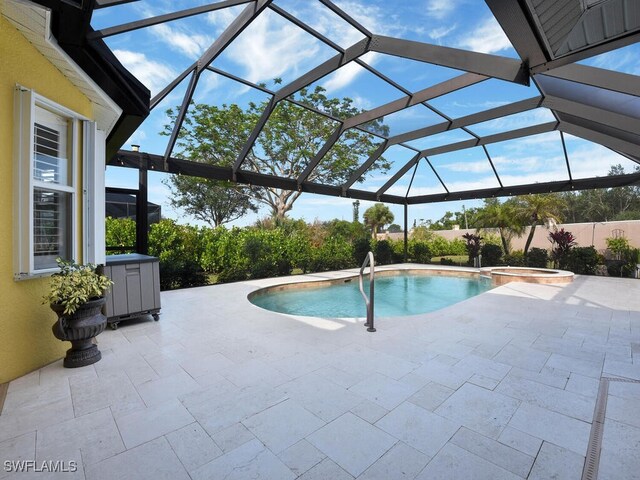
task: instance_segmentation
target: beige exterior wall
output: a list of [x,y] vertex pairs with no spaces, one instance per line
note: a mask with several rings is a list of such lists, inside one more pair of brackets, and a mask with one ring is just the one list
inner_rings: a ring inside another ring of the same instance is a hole
[[[640,248],[640,219],[631,221],[622,221],[564,224],[558,224],[557,229],[563,228],[574,235],[579,246],[589,246],[593,244],[598,251],[602,253],[606,250],[606,238],[615,236],[617,232],[628,239],[632,247]],[[537,226],[535,232],[531,247],[550,249],[551,245],[548,239],[549,230],[543,226]],[[475,233],[476,229],[460,229],[458,230],[448,230],[436,231],[435,233],[449,240],[457,238],[468,232]],[[521,237],[513,238],[511,244],[512,250],[523,250],[529,233],[529,227]],[[389,234],[388,238],[402,239],[404,234]],[[493,233],[498,235],[497,229],[487,229]]]

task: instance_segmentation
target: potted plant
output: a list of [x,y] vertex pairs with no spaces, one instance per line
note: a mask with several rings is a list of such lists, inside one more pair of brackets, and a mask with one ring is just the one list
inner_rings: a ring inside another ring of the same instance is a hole
[[102,308],[105,303],[104,294],[112,283],[107,277],[96,272],[96,266],[91,264],[79,265],[72,261],[63,261],[60,257],[57,261],[61,271],[52,275],[48,294],[44,296],[45,303],[49,303],[52,310],[58,315],[58,319],[52,328],[55,337],[63,341],[70,341],[73,347],[67,351],[63,364],[67,368],[81,367],[95,363],[101,359],[101,354],[97,347],[92,340],[105,329],[107,321],[102,312]]

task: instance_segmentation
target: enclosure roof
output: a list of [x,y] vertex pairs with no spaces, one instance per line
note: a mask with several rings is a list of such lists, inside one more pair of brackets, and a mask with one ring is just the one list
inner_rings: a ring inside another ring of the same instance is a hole
[[[156,88],[150,104],[152,112],[180,104],[175,122],[170,126],[163,151],[141,153],[121,150],[110,164],[226,180],[255,185],[354,198],[408,204],[629,185],[640,181],[639,172],[610,176],[602,169],[619,161],[633,167],[640,162],[640,78],[637,71],[627,72],[585,64],[607,52],[624,52],[640,40],[640,5],[634,0],[486,0],[487,25],[499,24],[498,33],[509,39],[503,55],[479,52],[488,48],[443,41],[428,42],[410,16],[397,13],[404,8],[417,12],[425,2],[374,2],[366,5],[383,11],[387,23],[368,24],[363,19],[364,3],[323,0],[302,3],[284,0],[225,0],[203,5],[198,2],[171,2],[173,9],[160,10],[141,0],[96,0],[93,27],[87,33],[88,42],[106,42],[125,64],[145,55],[145,30],[172,40],[166,47],[191,53],[188,61],[176,54],[148,64],[156,70],[141,72]],[[264,99],[265,109],[230,167],[183,160],[176,146],[187,112],[193,102],[221,103],[232,85],[250,100]],[[334,133],[323,141],[303,171],[288,178],[249,169],[246,161],[275,110],[281,102],[291,102],[337,124]],[[375,135],[378,148],[340,185],[314,182],[313,173],[350,128]],[[338,118],[297,101],[296,93],[307,87],[332,85],[351,74],[353,91],[362,98],[363,112],[349,118]],[[260,71],[269,70],[258,52],[244,68],[236,68],[238,54],[244,58],[253,47],[265,49],[290,68],[284,72],[282,83],[268,88]],[[314,58],[281,47],[285,39],[279,32],[265,28],[267,21],[313,45]],[[371,172],[380,156],[391,159],[392,167],[387,178],[372,180]],[[121,8],[123,23],[102,25],[100,12]],[[379,118],[392,126],[390,133],[367,132],[366,123]],[[462,97],[484,100],[483,108],[460,109]],[[352,69],[356,69],[372,83],[358,83]],[[208,30],[200,30],[197,21],[208,20]],[[209,31],[218,29],[212,39],[201,33]],[[167,82],[157,85],[168,72],[173,73]],[[472,27],[482,19],[466,18]],[[259,45],[246,42],[249,35]]]

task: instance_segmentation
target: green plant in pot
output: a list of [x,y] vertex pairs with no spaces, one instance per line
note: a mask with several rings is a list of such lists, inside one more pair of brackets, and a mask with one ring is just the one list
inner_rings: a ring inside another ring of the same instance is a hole
[[59,317],[52,329],[55,337],[63,341],[70,341],[73,347],[68,350],[63,363],[65,367],[70,368],[85,366],[95,363],[101,359],[101,353],[91,339],[104,331],[107,322],[106,318],[102,313],[102,308],[105,303],[105,293],[112,283],[106,276],[97,273],[96,266],[91,264],[79,265],[72,261],[65,261],[56,259],[61,271],[51,276],[49,293],[43,299]]

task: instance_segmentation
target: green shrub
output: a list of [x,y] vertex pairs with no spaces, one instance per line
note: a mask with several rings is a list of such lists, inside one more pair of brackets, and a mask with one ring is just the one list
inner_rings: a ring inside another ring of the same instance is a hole
[[629,278],[634,278],[637,266],[640,262],[640,249],[630,248],[623,252],[621,256],[624,263],[621,268],[621,276]]
[[622,268],[625,262],[621,260],[607,260],[606,265],[607,270],[607,274],[612,277],[622,277]]
[[375,250],[374,254],[376,263],[379,265],[387,265],[393,263],[393,251],[390,242],[386,240],[380,240],[375,243]]
[[172,219],[164,219],[159,222],[151,225],[149,235],[149,254],[159,258],[160,274],[160,286],[162,290],[190,287],[208,284],[208,279],[201,266],[201,259],[203,252],[202,238],[198,227],[179,225]]
[[443,265],[449,266],[453,266],[458,265],[453,260],[445,257],[442,257],[440,260],[440,264]]
[[503,259],[503,263],[509,266],[516,267],[521,267],[526,265],[525,257],[523,251],[519,250],[518,251],[514,251],[507,255],[504,255]]
[[283,275],[287,275],[291,273],[291,260],[285,251],[284,238],[281,231],[277,229],[272,231],[258,230],[251,231],[244,239],[243,252],[246,256],[248,261],[248,270],[251,278],[263,278]]
[[526,256],[526,266],[536,268],[546,268],[548,261],[548,252],[546,249],[538,248],[533,247],[529,250]]
[[235,227],[231,230],[224,229],[218,240],[215,258],[216,272],[218,275],[218,280],[223,283],[244,280],[249,276],[248,260],[244,254],[244,241],[245,231]]
[[450,254],[450,244],[445,238],[441,236],[436,234],[431,239],[427,240],[427,243],[431,252],[433,256],[442,256]]
[[[134,220],[129,218],[124,218],[118,219],[110,217],[106,217],[105,226],[105,239],[107,247],[134,247],[136,244],[136,224]],[[131,252],[132,250],[128,249],[124,249],[120,251],[113,251],[107,253],[116,253]]]
[[592,245],[588,247],[575,247],[570,250],[566,256],[564,263],[566,269],[576,274],[589,275],[594,275],[599,262],[599,257],[597,251]]
[[160,284],[161,290],[167,290],[200,286],[208,284],[208,279],[198,263],[191,259],[173,257],[173,258],[161,260],[159,265],[160,267]]
[[336,270],[355,267],[353,260],[353,249],[350,243],[329,236],[320,247],[314,250],[310,266],[310,271],[317,272]]
[[286,248],[287,253],[291,261],[292,268],[299,268],[304,274],[309,270],[313,251],[308,231],[306,230],[299,230],[291,232],[287,235]]
[[615,257],[616,260],[623,260],[623,255],[630,249],[629,240],[625,237],[618,237],[616,238],[610,237],[605,239],[606,241],[607,247]]
[[362,265],[368,252],[371,251],[371,241],[368,237],[366,238],[359,238],[355,239],[352,243],[353,253],[354,262],[356,266]]
[[445,255],[454,255],[459,256],[467,254],[467,250],[466,241],[460,238],[455,238],[449,242],[448,253]]
[[421,263],[429,263],[431,260],[431,253],[428,244],[425,242],[416,241],[411,244],[411,256],[414,262]]
[[496,245],[502,247],[502,243],[500,235],[494,233],[490,233],[484,230],[483,235],[483,243],[486,244],[491,244]]
[[495,266],[501,264],[501,259],[503,254],[502,249],[500,246],[493,244],[486,244],[481,247],[482,263],[483,266]]
[[[404,248],[404,240],[395,240],[397,241],[390,240],[392,251],[392,263],[403,263],[405,259]],[[410,256],[410,249],[408,244],[407,249],[407,255]]]

